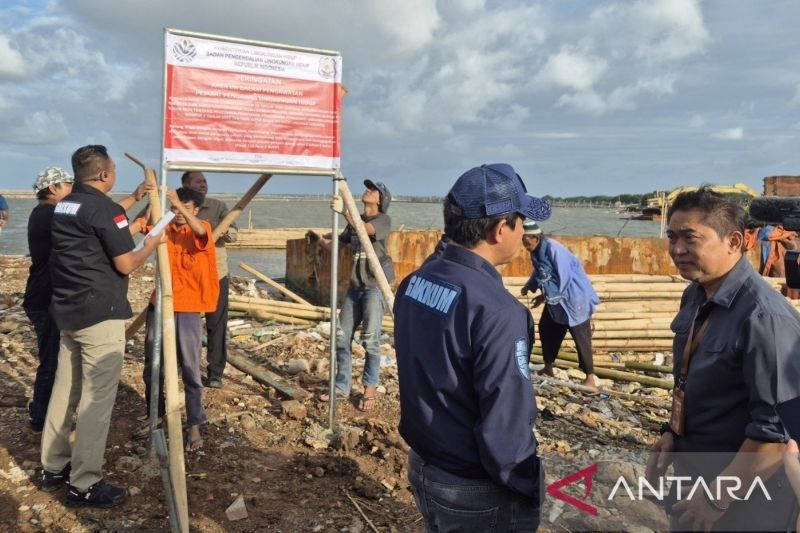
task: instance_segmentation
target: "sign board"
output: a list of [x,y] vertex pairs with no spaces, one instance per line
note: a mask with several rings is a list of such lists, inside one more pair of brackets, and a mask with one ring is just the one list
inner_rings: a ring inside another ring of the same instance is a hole
[[340,119],[342,58],[338,53],[297,48],[170,30],[165,31],[165,87],[163,157],[169,169],[190,169],[193,164],[258,172],[274,169],[307,169],[334,171],[340,167]]

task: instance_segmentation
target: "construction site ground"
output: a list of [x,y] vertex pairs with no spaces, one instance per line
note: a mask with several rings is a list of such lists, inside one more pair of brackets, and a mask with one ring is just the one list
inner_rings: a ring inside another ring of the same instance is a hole
[[[328,323],[301,330],[247,318],[229,337],[229,349],[311,394],[297,403],[230,366],[225,373],[224,388],[205,390],[205,406],[210,421],[204,426],[204,446],[200,452],[186,454],[187,487],[191,528],[196,531],[311,531],[315,532],[424,531],[407,479],[406,445],[397,430],[399,415],[398,381],[391,336],[382,338],[381,389],[375,409],[363,413],[356,408],[364,350],[354,348],[354,395],[351,401],[338,401],[339,431],[328,432],[328,405],[317,398],[327,388],[329,363]],[[29,260],[18,256],[0,256],[0,531],[169,531],[161,473],[150,458],[149,440],[132,438],[146,412],[142,374],[144,329],[129,342],[106,448],[104,474],[108,482],[128,487],[132,496],[124,505],[111,509],[75,509],[63,506],[64,490],[49,494],[39,490],[40,448],[23,429],[37,364],[35,335],[21,308]],[[536,432],[547,470],[547,484],[610,452],[639,458],[658,434],[658,427],[667,417],[668,400],[666,390],[642,388],[638,384],[601,381],[604,387],[633,396],[582,393],[557,384],[534,380],[539,410]],[[604,505],[595,517],[549,497],[543,509],[541,530],[659,530],[667,526],[657,505],[636,527],[622,523],[620,510]],[[129,296],[134,312],[144,309],[153,287],[154,269],[148,264],[131,276]],[[232,521],[225,511],[241,494],[248,517]],[[238,279],[231,285],[241,293],[265,293],[246,280]],[[577,384],[583,375],[577,370],[558,370],[557,378]],[[580,486],[571,488],[577,498],[582,498]],[[621,472],[605,472],[609,480]],[[629,475],[639,474],[641,463]]]

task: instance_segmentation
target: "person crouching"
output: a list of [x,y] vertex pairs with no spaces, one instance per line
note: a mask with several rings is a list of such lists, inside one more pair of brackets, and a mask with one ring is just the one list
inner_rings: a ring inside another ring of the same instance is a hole
[[523,245],[530,253],[534,271],[521,292],[523,296],[541,289],[541,294],[534,299],[533,308],[545,303],[539,323],[539,333],[545,365],[540,374],[553,376],[553,365],[568,330],[576,346],[580,368],[586,375],[584,385],[596,388],[597,382],[593,367],[591,316],[600,302],[579,259],[560,243],[544,236],[539,226],[534,221],[524,221]]

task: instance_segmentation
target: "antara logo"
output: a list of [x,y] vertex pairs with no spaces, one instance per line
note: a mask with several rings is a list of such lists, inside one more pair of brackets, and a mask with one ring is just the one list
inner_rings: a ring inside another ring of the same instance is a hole
[[562,488],[578,481],[583,480],[585,489],[583,497],[583,500],[587,500],[592,488],[592,476],[598,469],[598,465],[594,464],[588,467],[561,479],[547,486],[547,493],[554,497],[587,513],[594,515],[598,515],[598,509],[589,504],[561,491]]
[[[710,484],[702,477],[694,478],[687,476],[668,476],[660,477],[656,487],[643,477],[638,477],[635,491],[624,477],[620,476],[617,480],[606,501],[612,501],[621,490],[632,501],[638,501],[653,498],[663,502],[665,495],[665,482],[672,482],[676,484],[677,499],[692,499],[698,490],[702,490],[710,501],[718,501],[722,499],[723,487],[731,498],[735,500],[748,500],[755,491],[759,490],[768,501],[773,501],[760,477],[756,476],[750,485],[744,497],[735,496],[742,488],[742,481],[736,476],[719,476]],[[598,465],[594,464],[575,473],[565,477],[547,486],[547,493],[553,497],[592,515],[598,515],[598,509],[587,502],[593,486],[593,475],[598,471]],[[584,493],[581,500],[562,491],[564,487],[580,481],[584,483]],[[684,489],[689,488],[688,494]],[[712,491],[712,485],[716,490]],[[649,492],[649,496],[644,493]]]

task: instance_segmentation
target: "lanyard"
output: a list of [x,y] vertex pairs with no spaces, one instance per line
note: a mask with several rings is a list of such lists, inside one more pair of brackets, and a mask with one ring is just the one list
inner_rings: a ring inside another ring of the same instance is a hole
[[692,356],[697,349],[710,324],[710,311],[706,315],[700,328],[695,337],[695,327],[700,311],[699,306],[694,315],[687,340],[683,352],[681,364],[681,369],[679,379],[677,386],[681,389],[683,389],[687,380],[690,360]]

